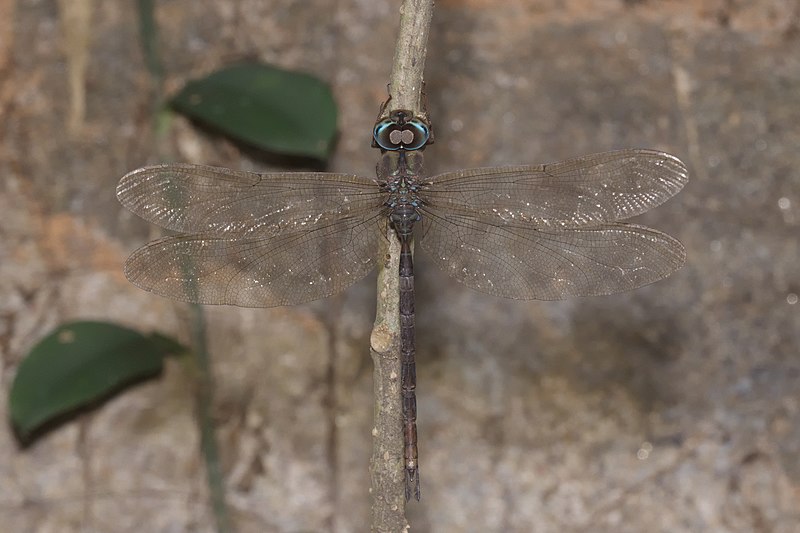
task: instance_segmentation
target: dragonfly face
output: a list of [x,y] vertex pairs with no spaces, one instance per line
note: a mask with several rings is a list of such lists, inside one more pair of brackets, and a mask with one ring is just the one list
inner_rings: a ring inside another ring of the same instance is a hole
[[383,151],[393,151],[404,150],[411,151],[423,149],[430,142],[431,135],[429,125],[421,119],[413,116],[411,112],[403,110],[395,110],[386,118],[377,122],[373,129],[373,146],[377,146]]

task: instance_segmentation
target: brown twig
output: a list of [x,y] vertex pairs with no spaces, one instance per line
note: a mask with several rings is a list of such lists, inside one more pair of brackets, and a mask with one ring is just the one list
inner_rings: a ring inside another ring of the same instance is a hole
[[[379,270],[376,318],[370,341],[374,364],[375,416],[373,451],[371,462],[372,520],[372,531],[396,533],[407,530],[408,524],[405,515],[405,478],[402,441],[402,418],[400,394],[399,285],[399,263],[400,245],[394,231],[387,225],[385,254]],[[433,0],[404,0],[401,7],[400,29],[394,58],[389,90],[391,98],[387,110],[404,109],[419,114],[427,43],[433,8]]]

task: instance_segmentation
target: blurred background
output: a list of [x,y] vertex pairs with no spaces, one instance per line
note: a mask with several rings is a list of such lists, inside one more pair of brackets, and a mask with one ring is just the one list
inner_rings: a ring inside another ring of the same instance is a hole
[[[427,94],[437,142],[425,152],[429,173],[475,166],[547,162],[609,149],[646,146],[675,154],[689,165],[691,182],[675,199],[636,220],[669,233],[685,243],[689,262],[677,274],[652,286],[621,295],[546,303],[508,301],[472,292],[417,255],[418,390],[422,500],[407,507],[412,530],[424,532],[697,532],[794,532],[800,527],[800,246],[800,5],[794,0],[568,0],[439,0],[435,12],[426,65]],[[166,158],[252,170],[282,168],[273,158],[258,156],[175,115],[165,135],[154,133],[153,80],[143,57],[135,2],[0,0],[0,412],[6,413],[8,390],[24,353],[58,324],[75,319],[104,319],[189,340],[186,307],[139,290],[127,283],[120,268],[127,255],[159,231],[120,208],[114,186],[125,172]],[[369,462],[373,409],[369,335],[376,305],[373,275],[341,295],[308,305],[271,309],[207,308],[208,335],[216,386],[215,417],[229,510],[240,532],[366,531],[369,523]],[[138,386],[21,449],[8,424],[0,425],[0,529],[17,532],[214,531],[194,415],[192,374],[177,360],[169,360],[161,377]],[[370,147],[370,132],[388,81],[399,19],[399,3],[388,0],[171,1],[155,3],[166,92],[175,93],[186,81],[245,57],[311,73],[331,84],[339,109],[339,141],[327,170],[372,176],[378,152]]]

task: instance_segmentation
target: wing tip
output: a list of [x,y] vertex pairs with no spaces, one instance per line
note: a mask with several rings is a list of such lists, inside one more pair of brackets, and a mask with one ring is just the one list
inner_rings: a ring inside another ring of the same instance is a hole
[[674,190],[673,195],[680,191],[689,182],[689,173],[687,165],[678,157],[670,153],[656,149],[647,148],[643,149],[636,149],[630,150],[631,154],[637,156],[645,154],[652,158],[657,164],[668,172],[668,182],[672,185]]
[[155,165],[150,165],[137,168],[124,174],[117,185],[116,194],[118,201],[124,206],[130,209],[134,204],[135,194],[132,194],[141,184],[150,180],[160,171],[171,167],[173,168],[177,165],[171,164],[157,164]]
[[671,172],[676,178],[673,182],[678,186],[678,190],[682,189],[689,181],[689,173],[687,165],[682,160],[676,156],[666,152],[660,152],[663,160],[668,161],[672,164]]

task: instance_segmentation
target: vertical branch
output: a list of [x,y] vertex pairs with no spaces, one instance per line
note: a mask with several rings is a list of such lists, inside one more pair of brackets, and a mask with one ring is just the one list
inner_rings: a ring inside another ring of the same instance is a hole
[[401,9],[400,29],[394,57],[389,90],[392,99],[388,105],[389,110],[400,109],[411,110],[416,116],[421,114],[420,104],[428,37],[433,11],[433,0],[404,0]]
[[[374,365],[375,413],[373,452],[371,460],[372,532],[397,532],[406,530],[408,526],[405,516],[405,474],[403,460],[402,414],[400,389],[401,385],[399,307],[399,266],[400,244],[393,229],[386,225],[386,248],[382,250],[384,261],[380,264],[378,276],[378,297],[375,322],[370,341]],[[400,29],[394,58],[389,91],[392,97],[387,110],[404,109],[419,115],[427,41],[433,10],[433,0],[404,0],[401,7]]]

